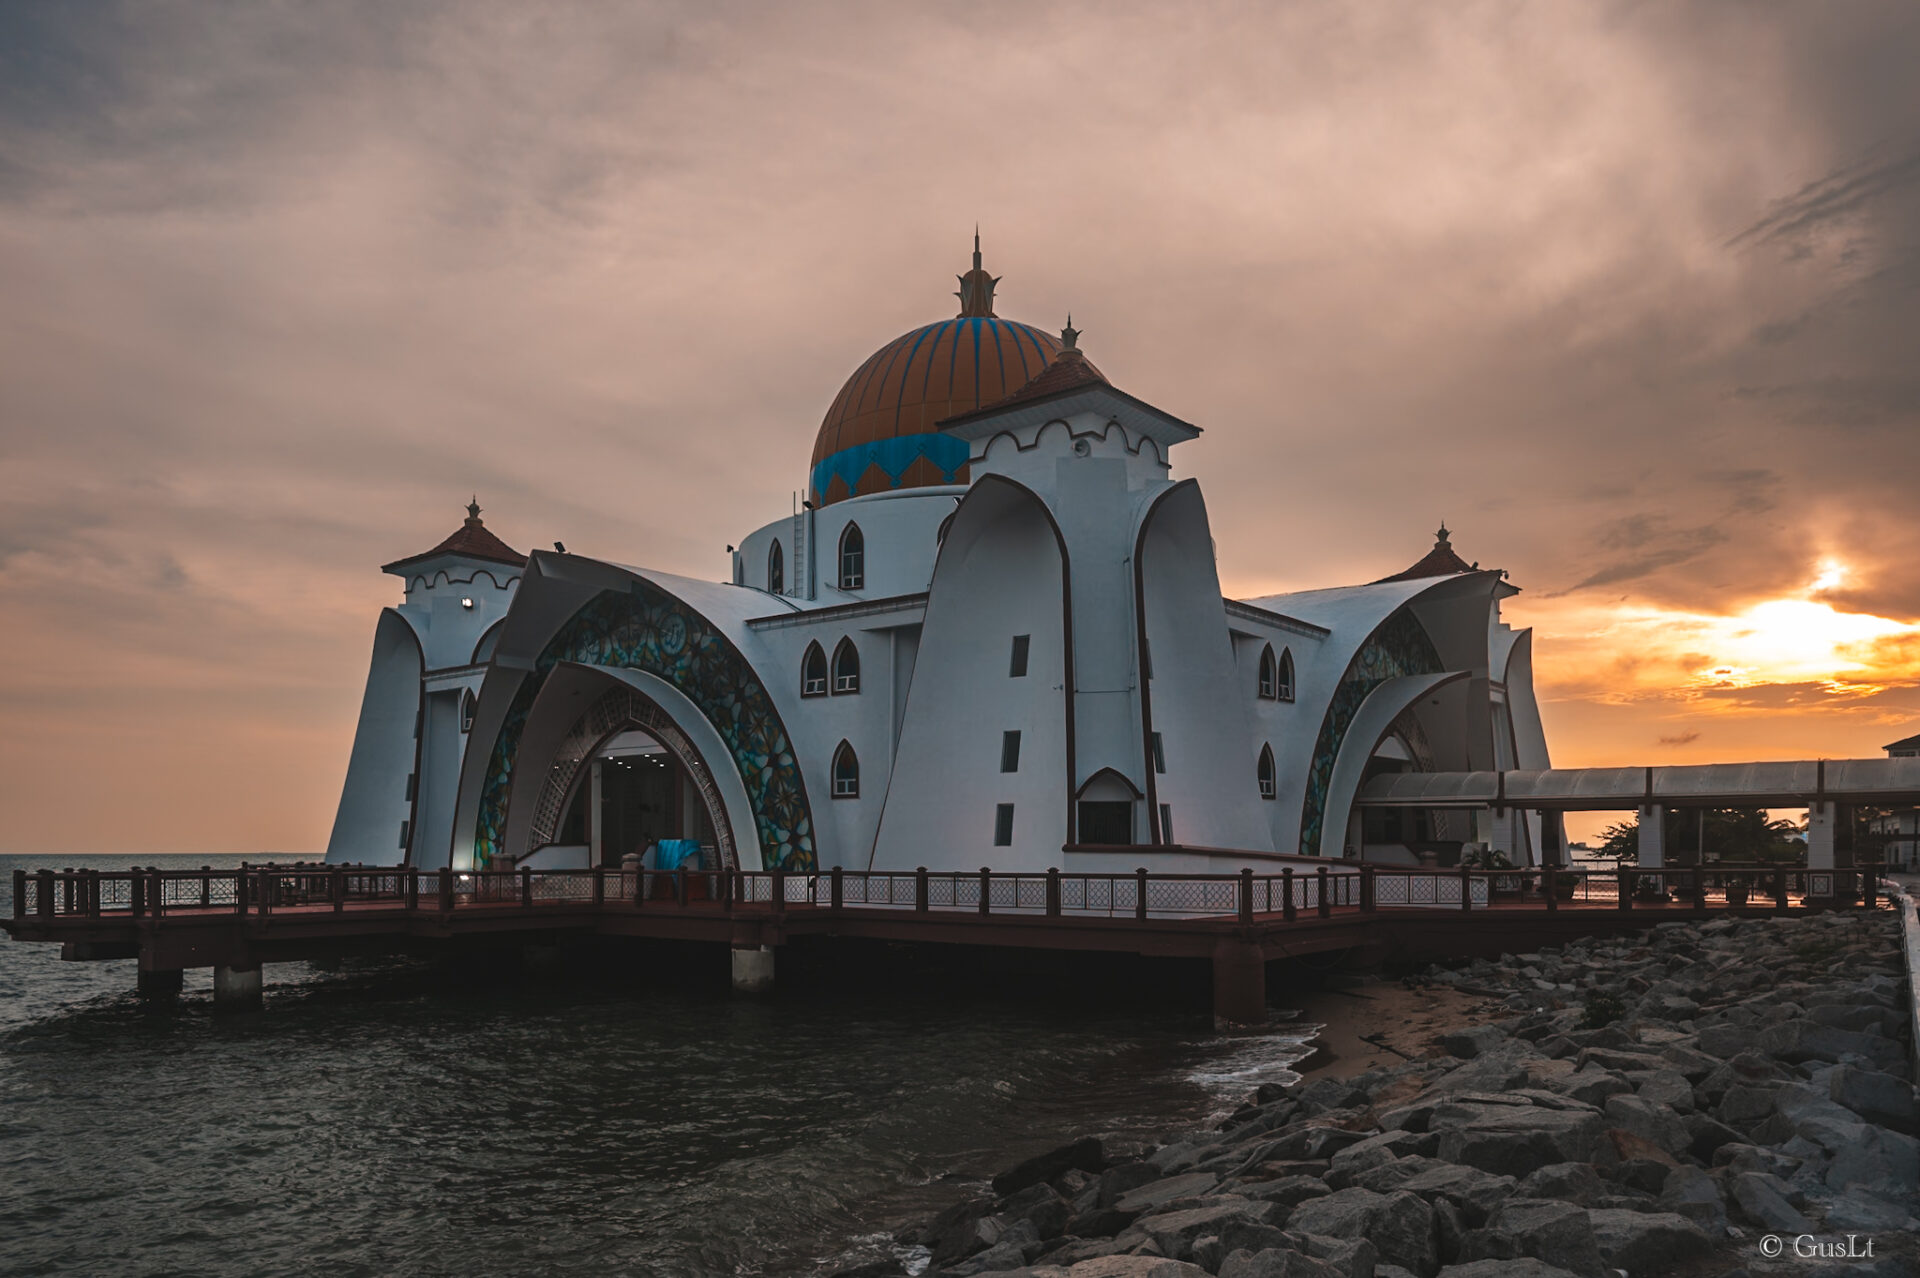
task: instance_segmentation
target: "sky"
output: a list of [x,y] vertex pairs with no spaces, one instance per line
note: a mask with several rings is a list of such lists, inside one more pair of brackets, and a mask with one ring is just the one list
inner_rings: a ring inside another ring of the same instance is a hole
[[1118,386],[1206,429],[1173,460],[1204,487],[1227,593],[1241,597],[1373,580],[1418,560],[1444,518],[1457,550],[1522,586],[1506,617],[1536,630],[1536,683],[1560,766],[1872,755],[1920,717],[1920,8],[1906,3],[904,4],[110,3],[15,2],[0,18],[0,852],[319,852],[337,803],[378,609],[400,599],[378,564],[428,548],[457,527],[473,492],[503,539],[721,579],[729,543],[791,508],[821,416],[850,371],[897,333],[946,316],[978,222],[1001,315],[1056,329],[1071,310],[1085,349]]

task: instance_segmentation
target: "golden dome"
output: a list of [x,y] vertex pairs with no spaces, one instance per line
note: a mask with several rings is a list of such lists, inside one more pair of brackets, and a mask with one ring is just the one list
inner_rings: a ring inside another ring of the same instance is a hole
[[960,278],[962,310],[958,317],[913,329],[874,352],[847,380],[822,421],[812,458],[810,489],[816,506],[880,491],[967,482],[968,444],[937,430],[936,423],[1008,397],[1044,370],[1060,349],[1059,338],[1028,325],[995,317],[992,307],[995,279],[982,270],[977,233],[973,269]]

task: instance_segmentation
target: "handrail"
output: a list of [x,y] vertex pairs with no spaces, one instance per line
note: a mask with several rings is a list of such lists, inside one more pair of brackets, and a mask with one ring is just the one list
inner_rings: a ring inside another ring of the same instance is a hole
[[13,871],[13,920],[165,918],[223,913],[239,917],[388,910],[414,914],[482,909],[624,911],[755,911],[888,909],[923,914],[965,913],[981,918],[1030,915],[1051,918],[1279,920],[1327,919],[1337,911],[1371,913],[1410,908],[1476,910],[1493,907],[1574,908],[1599,905],[1629,912],[1644,908],[1783,912],[1806,903],[1879,905],[1885,897],[1884,866],[1874,863],[1828,869],[1764,864],[1687,866],[1439,868],[1313,859],[1311,871],[1208,873],[1009,871],[710,870],[533,869],[428,872],[404,866],[318,865],[244,865],[236,868]]

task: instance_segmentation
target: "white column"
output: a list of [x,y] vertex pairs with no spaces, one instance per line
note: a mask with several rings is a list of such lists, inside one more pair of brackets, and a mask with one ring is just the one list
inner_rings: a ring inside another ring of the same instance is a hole
[[1835,866],[1835,812],[1833,803],[1823,802],[1810,805],[1808,812],[1807,842],[1808,866],[1809,870],[1832,870]]
[[263,976],[261,967],[241,969],[215,965],[213,972],[213,992],[215,1009],[221,1011],[256,1011],[262,1007]]
[[1638,849],[1637,864],[1643,868],[1664,868],[1664,808],[1661,804],[1642,807],[1638,811]]
[[748,948],[735,948],[731,950],[731,978],[733,990],[747,994],[762,994],[772,989],[774,982],[775,960],[773,948],[764,946]]
[[590,761],[590,770],[587,821],[587,839],[589,851],[589,867],[601,864],[604,852],[602,845],[603,769],[604,759],[596,757]]

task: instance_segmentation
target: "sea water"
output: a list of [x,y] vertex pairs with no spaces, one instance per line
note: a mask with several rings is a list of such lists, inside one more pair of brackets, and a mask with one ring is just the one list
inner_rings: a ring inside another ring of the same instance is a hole
[[[456,979],[444,965],[389,959],[267,967],[265,1012],[215,1016],[208,971],[190,971],[181,998],[149,1006],[135,997],[135,962],[63,963],[55,946],[0,942],[0,1273],[37,1274],[809,1275],[883,1253],[892,1233],[981,1188],[979,1182],[1023,1157],[1091,1131],[1141,1139],[1220,1115],[1261,1081],[1289,1081],[1314,1027],[1285,1023],[1269,1033],[1215,1036],[1203,1011],[1175,1006],[1124,1009],[973,987],[781,988],[766,1001],[729,997],[722,981],[693,988],[621,974]],[[70,866],[119,871],[157,858],[0,858],[0,908],[10,913],[11,869]],[[233,867],[240,858],[166,858],[166,865]]]

